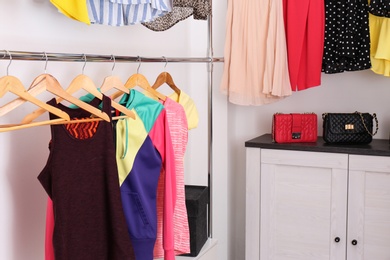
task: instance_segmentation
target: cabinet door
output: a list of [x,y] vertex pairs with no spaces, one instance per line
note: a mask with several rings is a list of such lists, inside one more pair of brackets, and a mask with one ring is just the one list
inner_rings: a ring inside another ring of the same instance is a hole
[[[390,259],[390,157],[351,155],[350,154],[349,176],[348,229],[347,255],[349,260],[386,260]],[[352,244],[353,240],[357,243]]]
[[265,260],[332,260],[345,259],[346,241],[347,177],[348,155],[342,154],[262,149],[261,154],[260,226],[260,259]]

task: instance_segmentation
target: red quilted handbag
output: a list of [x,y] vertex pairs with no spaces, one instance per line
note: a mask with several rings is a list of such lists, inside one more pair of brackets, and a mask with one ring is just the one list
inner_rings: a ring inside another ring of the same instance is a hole
[[314,113],[291,113],[289,114],[277,113],[273,115],[272,129],[272,133],[273,139],[276,143],[287,143],[310,142],[317,142],[317,115]]

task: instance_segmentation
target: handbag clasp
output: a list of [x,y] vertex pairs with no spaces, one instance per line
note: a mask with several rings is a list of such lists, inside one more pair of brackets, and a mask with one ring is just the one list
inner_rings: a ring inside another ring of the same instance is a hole
[[354,125],[352,124],[346,124],[345,126],[345,130],[353,130],[354,129]]
[[301,137],[301,133],[299,132],[300,133],[294,132],[296,133],[292,133],[292,139],[300,139]]

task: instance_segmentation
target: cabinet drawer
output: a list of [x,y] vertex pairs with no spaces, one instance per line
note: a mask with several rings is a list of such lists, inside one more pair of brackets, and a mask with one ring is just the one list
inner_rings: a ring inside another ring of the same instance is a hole
[[346,154],[327,153],[317,152],[293,151],[284,150],[268,149],[261,149],[261,163],[264,164],[289,165],[301,166],[302,165],[309,167],[320,167],[342,169],[348,169],[348,155]]
[[390,157],[378,156],[355,155],[354,155],[350,155],[349,158],[350,163],[349,168],[349,170],[364,171],[386,172],[390,172]]

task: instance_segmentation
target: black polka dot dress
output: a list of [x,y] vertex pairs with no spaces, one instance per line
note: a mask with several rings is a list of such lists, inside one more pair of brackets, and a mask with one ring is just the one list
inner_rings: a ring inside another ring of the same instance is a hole
[[390,18],[390,0],[371,0],[369,4],[369,12],[375,16],[386,17]]
[[322,67],[322,71],[328,74],[335,73],[340,73],[346,71],[353,71],[371,69],[370,54],[370,41],[368,17],[368,5],[367,0],[325,0],[325,26],[324,49]]

